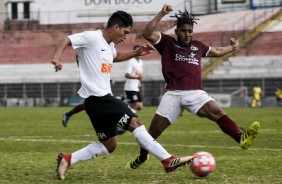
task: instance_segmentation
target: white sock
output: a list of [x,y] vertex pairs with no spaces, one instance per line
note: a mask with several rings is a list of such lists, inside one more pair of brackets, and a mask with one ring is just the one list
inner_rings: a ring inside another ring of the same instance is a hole
[[170,157],[171,157],[171,154],[170,154],[155,140],[152,137],[146,130],[144,125],[142,125],[134,130],[133,133],[134,136],[136,140],[141,147],[145,149],[156,157],[161,161]]
[[100,142],[97,142],[90,144],[87,146],[73,153],[72,152],[71,159],[71,165],[76,163],[76,162],[88,160],[96,158],[96,157],[101,155],[105,155],[109,154],[109,153],[105,146]]

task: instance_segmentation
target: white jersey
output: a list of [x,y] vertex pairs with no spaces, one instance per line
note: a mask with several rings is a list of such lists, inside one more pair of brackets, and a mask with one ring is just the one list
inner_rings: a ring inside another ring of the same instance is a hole
[[[133,59],[130,59],[127,66],[126,73],[128,73],[133,76],[138,77],[141,75],[142,75],[143,69],[143,62],[140,58],[138,62],[135,58],[131,58]],[[139,87],[140,81],[139,79],[130,79],[126,78],[126,81],[124,86],[124,90],[127,91],[139,91]]]
[[68,36],[72,44],[72,47],[77,50],[78,61],[78,65],[80,74],[81,84],[82,85],[78,92],[78,93],[82,98],[86,98],[90,96],[103,96],[107,94],[112,94],[110,82],[111,72],[113,61],[117,54],[115,47],[113,42],[108,44],[104,38],[100,29],[96,31],[87,31],[80,33],[75,34]]

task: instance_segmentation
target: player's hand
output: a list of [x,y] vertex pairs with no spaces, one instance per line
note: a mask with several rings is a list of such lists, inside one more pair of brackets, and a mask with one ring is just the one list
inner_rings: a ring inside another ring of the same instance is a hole
[[111,78],[110,82],[113,87],[115,84],[115,80],[112,80]]
[[230,45],[234,48],[232,49],[236,49],[234,50],[238,49],[239,45],[238,39],[237,41],[235,38],[230,38]]
[[143,56],[151,53],[152,50],[155,50],[153,46],[149,44],[145,44],[147,45],[142,45],[137,51],[137,55],[139,56]]
[[62,65],[59,61],[53,60],[51,60],[51,64],[55,65],[54,66],[54,68],[56,72],[61,70],[62,69]]
[[169,14],[172,10],[173,12],[172,6],[171,5],[167,5],[165,3],[161,11],[161,12],[165,14]]
[[143,79],[143,76],[141,74],[138,78],[138,81],[139,79],[141,83]]

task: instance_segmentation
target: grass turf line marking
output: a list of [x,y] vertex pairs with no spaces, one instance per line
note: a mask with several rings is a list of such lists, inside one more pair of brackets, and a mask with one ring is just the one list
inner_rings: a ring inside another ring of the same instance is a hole
[[[39,139],[33,138],[29,139],[25,138],[17,138],[13,137],[7,138],[0,137],[0,140],[3,141],[20,141],[25,142],[23,141],[34,142],[58,142],[77,143],[92,143],[93,141],[74,140],[55,139]],[[241,149],[237,146],[231,146],[227,147],[221,146],[215,146],[197,145],[191,145],[173,144],[162,144],[163,146],[168,147],[174,147],[201,148],[207,148],[232,149]],[[278,152],[282,151],[282,149],[278,148],[251,148],[250,151],[271,151]],[[138,146],[139,145],[135,142],[118,142],[118,144],[123,145],[134,145]],[[34,137],[38,137],[40,136],[36,136]],[[47,136],[42,136],[45,137]],[[50,137],[52,137],[51,135]]]

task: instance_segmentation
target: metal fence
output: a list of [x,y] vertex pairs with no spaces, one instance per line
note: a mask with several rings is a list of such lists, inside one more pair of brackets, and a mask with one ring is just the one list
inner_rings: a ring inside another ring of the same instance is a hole
[[[76,83],[34,83],[12,84],[0,84],[0,106],[65,106],[77,104],[84,100],[77,96],[77,92],[80,87],[80,83],[74,82]],[[274,94],[276,87],[282,84],[282,78],[269,78],[267,79],[252,79],[212,80],[204,80],[203,83],[205,89],[208,93],[219,94],[230,94],[238,103],[232,103],[232,106],[246,106],[246,99],[249,100],[252,94],[252,88],[257,84],[261,84],[263,92],[263,98],[268,102],[270,106],[274,103],[275,96]],[[141,89],[144,105],[158,105],[160,99],[165,91],[164,89],[165,81],[145,81]],[[123,88],[124,82],[116,82],[112,89],[114,96],[119,96],[123,95]],[[234,91],[242,88],[247,89],[235,95]]]

